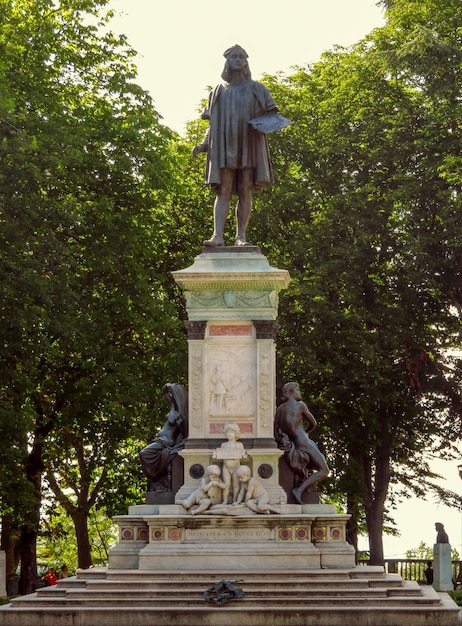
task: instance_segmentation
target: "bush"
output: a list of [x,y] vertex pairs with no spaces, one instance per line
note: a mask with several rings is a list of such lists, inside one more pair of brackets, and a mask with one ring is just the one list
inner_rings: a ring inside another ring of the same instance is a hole
[[450,591],[449,594],[450,596],[458,606],[462,606],[462,591],[458,591]]

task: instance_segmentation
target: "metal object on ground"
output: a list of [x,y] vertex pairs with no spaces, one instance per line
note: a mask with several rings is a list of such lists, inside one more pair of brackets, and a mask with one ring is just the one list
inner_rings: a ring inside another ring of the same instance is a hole
[[204,599],[208,602],[217,605],[222,605],[236,598],[242,598],[245,596],[245,592],[241,589],[234,587],[234,584],[245,582],[242,580],[236,580],[232,581],[226,580],[221,580],[221,581],[213,585],[204,592]]

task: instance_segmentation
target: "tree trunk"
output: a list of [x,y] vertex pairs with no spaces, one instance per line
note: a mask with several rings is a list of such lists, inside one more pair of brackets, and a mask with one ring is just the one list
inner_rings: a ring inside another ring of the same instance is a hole
[[370,555],[370,565],[384,565],[383,536],[383,515],[384,511],[382,505],[375,500],[368,511],[366,511],[366,520],[368,531]]
[[16,573],[20,558],[19,533],[19,529],[13,523],[11,515],[6,515],[2,518],[1,525],[1,540],[0,547],[5,552],[6,558],[6,582],[8,588],[8,583],[16,578]]
[[31,509],[24,524],[21,528],[20,543],[20,548],[21,570],[19,582],[19,590],[21,595],[31,593],[35,591],[38,579],[37,570],[37,560],[36,549],[37,537],[39,526],[41,502],[41,470],[42,466],[41,447],[40,448],[40,455],[35,448],[30,455],[26,467],[26,474],[29,481],[33,484]]
[[355,557],[357,562],[358,548],[358,536],[357,513],[357,508],[353,500],[347,497],[347,513],[351,516],[347,523],[346,531],[347,533],[347,541],[354,547],[355,551]]
[[36,548],[37,530],[29,526],[23,526],[21,530],[20,546],[21,572],[19,582],[19,593],[22,595],[33,593],[37,586],[38,577],[37,573]]
[[86,511],[79,509],[72,514],[72,518],[74,523],[78,550],[78,562],[79,568],[86,569],[92,565],[91,548],[88,531],[88,516]]
[[37,564],[36,545],[40,519],[40,511],[42,499],[42,474],[44,469],[43,456],[43,442],[54,426],[54,418],[44,416],[41,406],[37,406],[37,426],[34,432],[34,441],[26,460],[25,467],[26,478],[32,485],[30,500],[30,508],[21,530],[20,545],[21,571],[19,583],[20,594],[34,592],[37,584]]
[[392,442],[393,436],[389,418],[387,405],[381,401],[379,408],[378,415],[380,426],[380,435],[377,439],[374,456],[376,464],[372,465],[369,456],[363,456],[360,460],[360,466],[362,471],[363,497],[366,516],[366,523],[369,537],[370,565],[384,565],[383,536],[383,528],[384,510],[391,476],[390,463]]

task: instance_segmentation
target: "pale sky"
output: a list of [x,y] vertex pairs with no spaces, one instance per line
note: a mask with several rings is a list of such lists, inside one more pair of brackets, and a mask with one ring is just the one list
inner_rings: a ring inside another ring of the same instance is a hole
[[[451,546],[457,549],[460,555],[462,551],[462,510],[440,505],[430,496],[427,500],[412,498],[403,502],[398,506],[397,510],[391,512],[401,533],[401,537],[390,537],[384,534],[384,545],[385,557],[392,558],[403,557],[408,549],[417,548],[421,541],[425,542],[427,546],[433,547],[436,537],[435,522],[442,522],[449,537]],[[431,463],[432,470],[444,477],[438,483],[443,487],[460,494],[462,500],[462,481],[459,477],[457,467],[458,463],[453,461],[449,462],[438,460]],[[360,549],[368,549],[367,541],[364,537],[360,543]]]
[[[112,31],[126,34],[131,45],[139,54],[137,64],[139,72],[138,83],[152,95],[157,112],[162,115],[164,124],[182,134],[186,123],[197,118],[199,104],[208,92],[207,87],[219,83],[224,63],[223,52],[236,42],[247,50],[253,78],[257,80],[265,73],[290,72],[290,68],[316,62],[322,53],[338,45],[347,47],[355,43],[384,23],[382,11],[373,0],[288,0],[272,5],[266,0],[236,0],[224,3],[219,0],[111,0],[110,5],[118,14],[112,23]],[[432,546],[436,536],[433,524],[437,521],[444,524],[451,543],[461,554],[462,530],[462,511],[440,506],[435,502],[412,499],[399,506],[394,515],[402,534],[400,538],[384,538],[385,554],[389,558],[403,556],[407,548],[416,548],[421,540]],[[458,476],[456,463],[435,463],[435,469],[447,479],[441,482],[446,487],[462,494],[462,482]],[[368,548],[364,539],[360,547]]]
[[317,61],[322,53],[337,45],[350,46],[384,23],[382,11],[373,0],[288,0],[275,4],[262,0],[235,0],[231,2],[216,0],[110,0],[109,6],[119,14],[112,22],[112,30],[126,34],[132,46],[138,53],[139,82],[153,97],[156,110],[162,115],[164,124],[182,134],[186,123],[198,117],[197,110],[201,101],[208,93],[207,86],[214,86],[219,83],[224,63],[223,52],[236,42],[247,50],[253,78],[257,80],[264,74],[272,74]]

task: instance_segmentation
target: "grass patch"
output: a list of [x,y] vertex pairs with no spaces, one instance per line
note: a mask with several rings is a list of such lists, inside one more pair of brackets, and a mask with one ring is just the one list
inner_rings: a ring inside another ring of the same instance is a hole
[[458,591],[452,591],[448,592],[450,596],[458,606],[462,606],[462,591],[456,590]]

